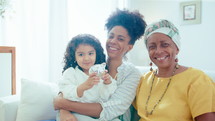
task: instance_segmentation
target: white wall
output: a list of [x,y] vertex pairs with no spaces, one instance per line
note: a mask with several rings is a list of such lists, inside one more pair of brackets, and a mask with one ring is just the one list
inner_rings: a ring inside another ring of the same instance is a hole
[[[191,66],[200,69],[215,70],[215,45],[214,34],[215,22],[214,24],[215,18],[215,14],[212,13],[215,11],[215,1],[213,0],[203,0],[202,3],[202,19],[201,24],[185,25],[181,25],[180,22],[179,14],[180,10],[179,8],[180,2],[185,2],[191,0],[131,0],[131,3],[129,7],[131,9],[138,9],[145,17],[145,19],[148,24],[154,21],[161,19],[167,19],[173,22],[178,28],[180,32],[181,38],[181,50],[179,54],[179,64],[187,66]],[[144,46],[140,46],[142,47],[137,49],[134,53],[140,53],[135,55],[139,56],[134,60],[138,61],[138,58],[141,58],[139,62],[135,63],[137,65],[145,65],[143,64],[145,60],[148,62],[149,60],[143,58],[147,54],[145,49]]]

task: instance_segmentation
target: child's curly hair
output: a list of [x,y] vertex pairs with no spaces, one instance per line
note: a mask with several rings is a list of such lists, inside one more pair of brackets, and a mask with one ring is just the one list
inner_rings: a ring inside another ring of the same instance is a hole
[[64,55],[64,61],[63,61],[65,64],[63,68],[63,72],[70,67],[76,68],[74,67],[78,66],[82,71],[82,69],[77,63],[75,57],[75,52],[78,46],[83,44],[85,45],[89,45],[93,47],[95,49],[96,53],[96,60],[95,64],[100,64],[104,62],[105,62],[106,58],[105,53],[104,55],[104,50],[101,45],[100,41],[95,37],[93,35],[87,34],[80,34],[72,38],[72,40],[68,43],[65,54]]
[[143,15],[138,12],[139,11],[129,12],[129,11],[125,9],[123,10],[117,9],[116,12],[114,12],[107,20],[107,24],[106,22],[105,26],[108,31],[108,32],[115,26],[121,26],[127,29],[128,33],[131,38],[130,42],[128,43],[133,45],[135,45],[134,44],[136,40],[141,38],[141,37],[144,33],[146,26],[147,25],[143,18],[144,18]]

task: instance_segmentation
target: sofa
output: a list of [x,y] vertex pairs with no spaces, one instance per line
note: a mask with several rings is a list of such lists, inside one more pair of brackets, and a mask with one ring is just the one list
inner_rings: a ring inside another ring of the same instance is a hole
[[[26,79],[22,79],[21,82],[21,95],[12,95],[5,97],[1,97],[0,100],[0,121],[46,121],[54,121],[57,111],[54,110],[53,105],[53,97],[57,96],[58,91],[58,87],[56,83],[46,82],[47,81],[42,82],[31,80]],[[202,70],[208,75],[215,81],[215,71],[212,71]],[[149,67],[139,66],[136,67],[140,70],[142,74],[148,71],[149,71]]]

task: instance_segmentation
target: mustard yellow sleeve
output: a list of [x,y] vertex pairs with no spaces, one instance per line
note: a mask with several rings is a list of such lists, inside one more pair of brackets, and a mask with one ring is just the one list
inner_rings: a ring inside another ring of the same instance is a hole
[[190,87],[188,94],[188,99],[192,115],[194,116],[192,117],[196,117],[202,114],[210,112],[215,112],[215,88],[214,83],[207,75],[203,74],[202,75],[195,79],[196,80]]

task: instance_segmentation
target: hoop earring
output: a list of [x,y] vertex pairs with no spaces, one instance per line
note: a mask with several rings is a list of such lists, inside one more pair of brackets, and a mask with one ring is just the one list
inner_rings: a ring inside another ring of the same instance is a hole
[[175,68],[178,69],[179,69],[179,66],[177,62]]
[[177,64],[178,62],[178,58],[176,54],[175,61]]
[[153,71],[152,65],[154,64],[151,62],[150,62],[149,66],[150,64],[150,71]]
[[175,66],[177,70],[179,68],[178,59],[177,54],[175,58],[176,66]]

